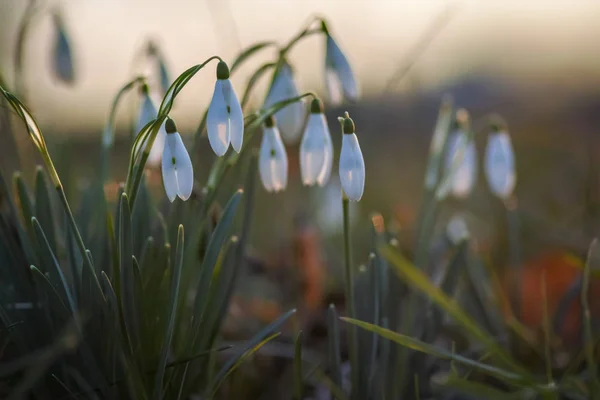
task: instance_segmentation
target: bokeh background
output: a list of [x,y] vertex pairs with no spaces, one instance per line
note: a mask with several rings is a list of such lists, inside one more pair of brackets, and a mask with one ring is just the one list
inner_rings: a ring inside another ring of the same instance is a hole
[[[332,31],[354,67],[362,92],[361,101],[335,108],[325,106],[337,150],[341,138],[336,118],[348,109],[355,120],[368,172],[363,201],[353,205],[353,226],[358,263],[367,262],[371,213],[379,212],[404,235],[407,253],[411,251],[411,230],[420,205],[425,162],[440,102],[444,94],[452,95],[457,106],[467,108],[474,122],[495,111],[507,120],[516,152],[518,182],[516,191],[524,262],[547,252],[564,251],[582,256],[594,232],[588,204],[598,193],[595,163],[599,161],[600,55],[598,48],[600,6],[597,2],[549,1],[351,1],[133,0],[48,0],[43,7],[60,7],[72,46],[76,78],[72,86],[56,81],[51,71],[52,26],[50,16],[39,16],[25,41],[23,76],[29,105],[46,135],[61,174],[71,175],[78,187],[85,188],[86,180],[96,172],[101,131],[114,95],[136,72],[134,57],[149,37],[159,43],[173,77],[215,53],[230,61],[240,49],[262,40],[288,41],[315,12],[329,19]],[[233,312],[249,311],[267,320],[277,315],[283,304],[294,304],[299,296],[318,309],[341,291],[341,215],[339,183],[336,174],[324,190],[300,187],[297,147],[290,147],[289,189],[275,196],[258,189],[251,244],[255,267],[243,288],[252,301],[234,303]],[[481,176],[469,200],[444,204],[439,229],[453,215],[460,212],[467,220],[481,250],[501,255],[506,243],[504,206],[490,195]],[[186,141],[193,134],[211,97],[214,78],[211,68],[198,74],[181,94],[172,113]],[[300,89],[323,93],[324,40],[316,36],[302,41],[290,54]],[[14,86],[14,57],[19,23],[28,1],[0,0],[0,71],[7,86]],[[125,176],[128,150],[128,134],[137,105],[133,94],[118,114],[118,140],[114,168],[117,181]],[[19,158],[9,149],[7,136],[0,139],[0,163],[9,172],[17,168],[32,171],[35,155],[24,133],[16,138]],[[231,78],[239,93],[253,69],[276,54],[266,51]],[[214,157],[205,138],[201,146],[207,171]],[[268,81],[263,79],[252,101],[259,107]],[[485,132],[475,137],[480,155],[484,152]],[[154,180],[157,196],[162,196],[159,174]],[[496,262],[502,264],[507,257],[498,256]]]

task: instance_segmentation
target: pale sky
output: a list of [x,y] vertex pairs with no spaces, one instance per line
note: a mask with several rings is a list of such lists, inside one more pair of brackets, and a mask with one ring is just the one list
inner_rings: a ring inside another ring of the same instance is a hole
[[[118,88],[131,78],[133,54],[148,34],[160,40],[173,77],[215,53],[231,61],[238,48],[238,39],[244,47],[260,40],[285,41],[297,32],[311,14],[318,13],[330,19],[330,29],[351,61],[366,96],[382,92],[384,84],[434,18],[449,4],[458,7],[455,16],[416,63],[411,78],[426,86],[433,86],[472,73],[486,72],[529,83],[552,81],[556,85],[600,87],[600,60],[597,44],[600,33],[600,3],[589,1],[398,1],[354,0],[345,1],[253,0],[229,0],[230,16],[220,1],[202,0],[92,0],[48,1],[43,3],[62,5],[76,60],[77,84],[72,88],[65,88],[52,81],[49,70],[51,36],[49,18],[41,16],[32,31],[25,48],[27,85],[34,94],[29,101],[42,127],[50,125],[60,131],[71,131],[85,126],[102,127],[109,105]],[[185,129],[196,125],[211,96],[215,77],[213,65],[200,72],[184,90],[173,112]],[[322,89],[323,39],[314,36],[298,46],[291,55],[301,91],[314,90]],[[12,81],[12,57],[17,25],[27,2],[20,0],[0,0],[0,68],[7,81]],[[232,79],[240,96],[251,68],[275,56],[272,52],[267,51]]]

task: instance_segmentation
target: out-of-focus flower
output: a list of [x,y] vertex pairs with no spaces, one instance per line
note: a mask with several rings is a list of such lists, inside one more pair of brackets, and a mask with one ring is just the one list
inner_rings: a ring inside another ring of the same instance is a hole
[[360,200],[364,192],[365,176],[365,165],[362,153],[355,131],[355,126],[353,121],[349,116],[347,112],[342,125],[343,134],[342,139],[342,145],[339,164],[339,174],[342,187],[349,200],[356,201]]
[[167,118],[165,123],[166,137],[162,158],[162,174],[164,186],[167,196],[172,203],[178,195],[183,200],[187,200],[191,195],[193,187],[193,169],[190,157],[184,145],[174,122],[171,118]]
[[450,189],[452,195],[458,198],[466,198],[471,192],[476,180],[477,174],[477,157],[475,144],[473,140],[470,140],[468,135],[463,129],[458,129],[451,134],[448,138],[445,168],[446,171],[453,174]]
[[53,66],[54,72],[60,81],[67,84],[73,84],[75,79],[73,59],[72,52],[70,44],[63,21],[58,13],[53,13],[53,21],[55,32],[55,36],[53,50]]
[[350,64],[342,51],[336,42],[326,29],[325,81],[329,99],[334,104],[340,104],[344,98],[351,101],[358,100],[359,92],[356,80]]
[[301,173],[303,184],[310,186],[317,184],[322,187],[326,184],[330,177],[333,161],[333,146],[327,122],[323,113],[323,106],[321,101],[315,98],[311,103],[311,111],[302,141],[300,149],[300,159]]
[[[264,108],[267,108],[281,101],[299,96],[299,92],[295,81],[291,67],[286,61],[282,61],[274,73],[274,78],[265,100]],[[277,123],[284,141],[289,144],[293,144],[297,142],[301,134],[305,116],[305,107],[303,101],[299,101],[290,104],[278,111],[275,115]]]
[[261,180],[265,189],[269,192],[276,192],[283,191],[287,185],[288,163],[287,154],[278,129],[275,123],[274,117],[268,117],[266,120],[260,149],[259,160],[259,171]]
[[208,138],[212,148],[217,156],[223,156],[231,143],[234,150],[239,153],[241,149],[243,141],[244,121],[242,109],[234,89],[229,79],[229,68],[225,62],[220,61],[217,66],[217,79],[212,99],[209,107],[207,121]]
[[499,198],[506,199],[510,197],[516,184],[516,177],[514,153],[510,137],[506,131],[502,130],[489,133],[485,156],[484,170],[490,191]]

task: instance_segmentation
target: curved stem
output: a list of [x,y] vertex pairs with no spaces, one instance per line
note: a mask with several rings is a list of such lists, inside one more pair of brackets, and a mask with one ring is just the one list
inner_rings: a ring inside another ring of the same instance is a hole
[[30,24],[35,14],[38,9],[36,8],[37,2],[36,0],[30,0],[21,19],[17,35],[16,45],[14,59],[14,75],[15,93],[26,102],[26,93],[25,84],[23,78],[24,50],[27,34],[29,31]]

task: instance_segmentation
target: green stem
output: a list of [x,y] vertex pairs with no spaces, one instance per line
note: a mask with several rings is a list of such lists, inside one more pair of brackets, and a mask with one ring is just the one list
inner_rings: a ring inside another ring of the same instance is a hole
[[[349,200],[344,193],[342,200],[343,212],[343,226],[344,244],[345,266],[345,286],[347,305],[347,315],[351,318],[355,318],[356,313],[353,283],[354,282],[353,273],[350,229],[349,222]],[[352,385],[351,394],[351,398],[357,399],[359,381],[357,351],[357,334],[355,325],[348,325],[348,332],[349,338],[348,345],[348,349],[351,368],[351,381]]]
[[72,211],[68,202],[62,185],[60,185],[55,187],[58,193],[61,202],[67,214],[69,223],[72,233],[75,237],[77,246],[81,254],[83,261],[85,267],[89,269],[100,297],[105,302],[105,298],[91,260],[86,251],[87,250],[74,218]]
[[14,60],[14,81],[16,94],[26,102],[26,91],[23,76],[24,55],[24,51],[27,34],[29,31],[30,24],[37,10],[36,6],[37,0],[30,0],[22,18],[21,18],[17,36]]

